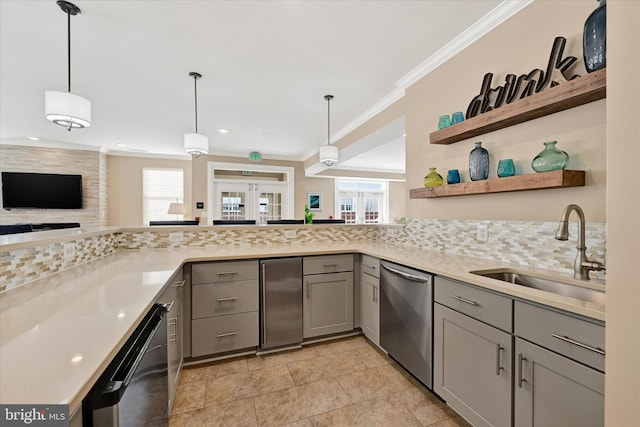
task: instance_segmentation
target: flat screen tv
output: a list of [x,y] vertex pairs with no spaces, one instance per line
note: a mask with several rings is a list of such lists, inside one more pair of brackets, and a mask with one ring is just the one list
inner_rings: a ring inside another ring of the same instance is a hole
[[82,209],[83,205],[82,198],[82,175],[77,175],[18,172],[2,172],[2,200],[4,209],[21,208],[66,209]]

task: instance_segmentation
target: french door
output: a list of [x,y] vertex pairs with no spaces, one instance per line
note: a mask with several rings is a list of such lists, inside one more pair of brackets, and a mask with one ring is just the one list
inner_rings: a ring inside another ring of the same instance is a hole
[[256,220],[258,224],[263,224],[270,220],[276,220],[283,219],[288,213],[288,184],[284,182],[239,182],[235,180],[215,180],[214,185],[214,219],[233,220]]

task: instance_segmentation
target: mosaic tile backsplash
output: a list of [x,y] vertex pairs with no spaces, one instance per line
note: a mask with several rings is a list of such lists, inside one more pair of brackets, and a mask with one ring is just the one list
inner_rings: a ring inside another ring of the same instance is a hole
[[[400,229],[389,228],[381,229],[379,240],[420,248],[435,250],[441,252],[468,256],[536,268],[572,273],[574,260],[576,255],[577,229],[577,222],[573,221],[569,225],[570,236],[568,241],[561,241],[554,239],[558,222],[473,220],[409,219],[404,227]],[[604,263],[606,237],[606,223],[586,223],[586,236],[587,256]],[[488,228],[488,241],[482,242],[477,240],[477,228],[478,224],[486,224]],[[592,277],[598,276],[604,278],[604,272],[592,272]]]
[[[49,276],[62,270],[76,266],[107,255],[118,250],[117,235],[112,233],[103,235],[84,238],[71,238],[67,241],[29,248],[0,252],[0,293],[41,278]],[[65,260],[63,254],[63,245],[72,241],[76,242],[76,255],[71,259]]]
[[[375,240],[452,254],[457,254],[530,267],[572,273],[576,249],[577,223],[570,223],[570,240],[563,242],[554,239],[557,222],[414,219],[409,219],[406,225],[398,227],[381,227],[370,225],[327,227],[227,228],[186,229],[176,236],[165,230],[127,230],[84,238],[70,237],[69,241],[76,241],[76,255],[73,259],[64,261],[63,246],[66,242],[60,242],[31,248],[0,252],[0,293],[48,276],[67,268],[82,264],[120,250],[133,250],[163,248],[260,245],[289,243],[298,244]],[[603,262],[606,239],[606,223],[587,223],[586,228],[587,255],[592,258]],[[479,242],[476,238],[477,224],[488,224],[488,242]],[[295,230],[297,235],[295,239],[284,238],[286,230]],[[603,272],[593,273],[603,278]]]

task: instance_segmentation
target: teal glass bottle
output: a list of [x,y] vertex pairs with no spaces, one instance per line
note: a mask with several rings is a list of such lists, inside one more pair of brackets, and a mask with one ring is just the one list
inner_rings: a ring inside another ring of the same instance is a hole
[[431,171],[426,175],[424,179],[424,183],[425,187],[433,187],[440,186],[444,184],[444,181],[441,175],[436,172],[436,167],[432,167],[428,169]]
[[533,170],[537,172],[544,172],[556,170],[561,170],[567,167],[569,156],[566,152],[556,148],[557,141],[544,142],[545,147],[533,160],[531,165]]

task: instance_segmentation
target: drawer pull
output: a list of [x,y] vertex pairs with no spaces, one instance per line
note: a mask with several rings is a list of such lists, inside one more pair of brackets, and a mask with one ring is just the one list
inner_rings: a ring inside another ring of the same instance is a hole
[[365,263],[365,267],[375,270],[376,270],[376,267],[371,265],[366,265]]
[[335,267],[334,268],[338,266],[337,262],[332,264],[323,264],[321,265],[325,268],[331,267]]
[[505,349],[499,344],[500,343],[496,344],[496,375],[500,375],[501,370],[504,370],[504,367],[501,366],[501,352]]
[[527,380],[523,378],[523,361],[527,360],[525,356],[524,358],[522,353],[519,353],[518,356],[518,387],[521,388],[524,382],[527,382]]
[[478,306],[478,303],[474,301],[466,299],[456,295],[450,295],[450,297],[457,300],[473,306]]
[[227,302],[227,301],[232,302],[237,300],[237,297],[228,297],[226,298],[218,298],[217,301],[218,303]]
[[551,336],[557,339],[564,341],[582,348],[586,349],[604,356],[606,352],[602,349],[598,347],[598,348],[587,345],[574,340],[566,336],[562,336],[552,333]]
[[182,281],[176,281],[174,285],[175,286],[181,288],[184,286],[185,282],[185,280],[180,280]]
[[218,333],[217,338],[221,338],[233,336],[237,335],[237,332],[229,332],[231,333],[227,333],[219,334]]
[[219,272],[215,274],[219,275],[217,276],[228,275],[233,275],[238,273],[234,272]]

